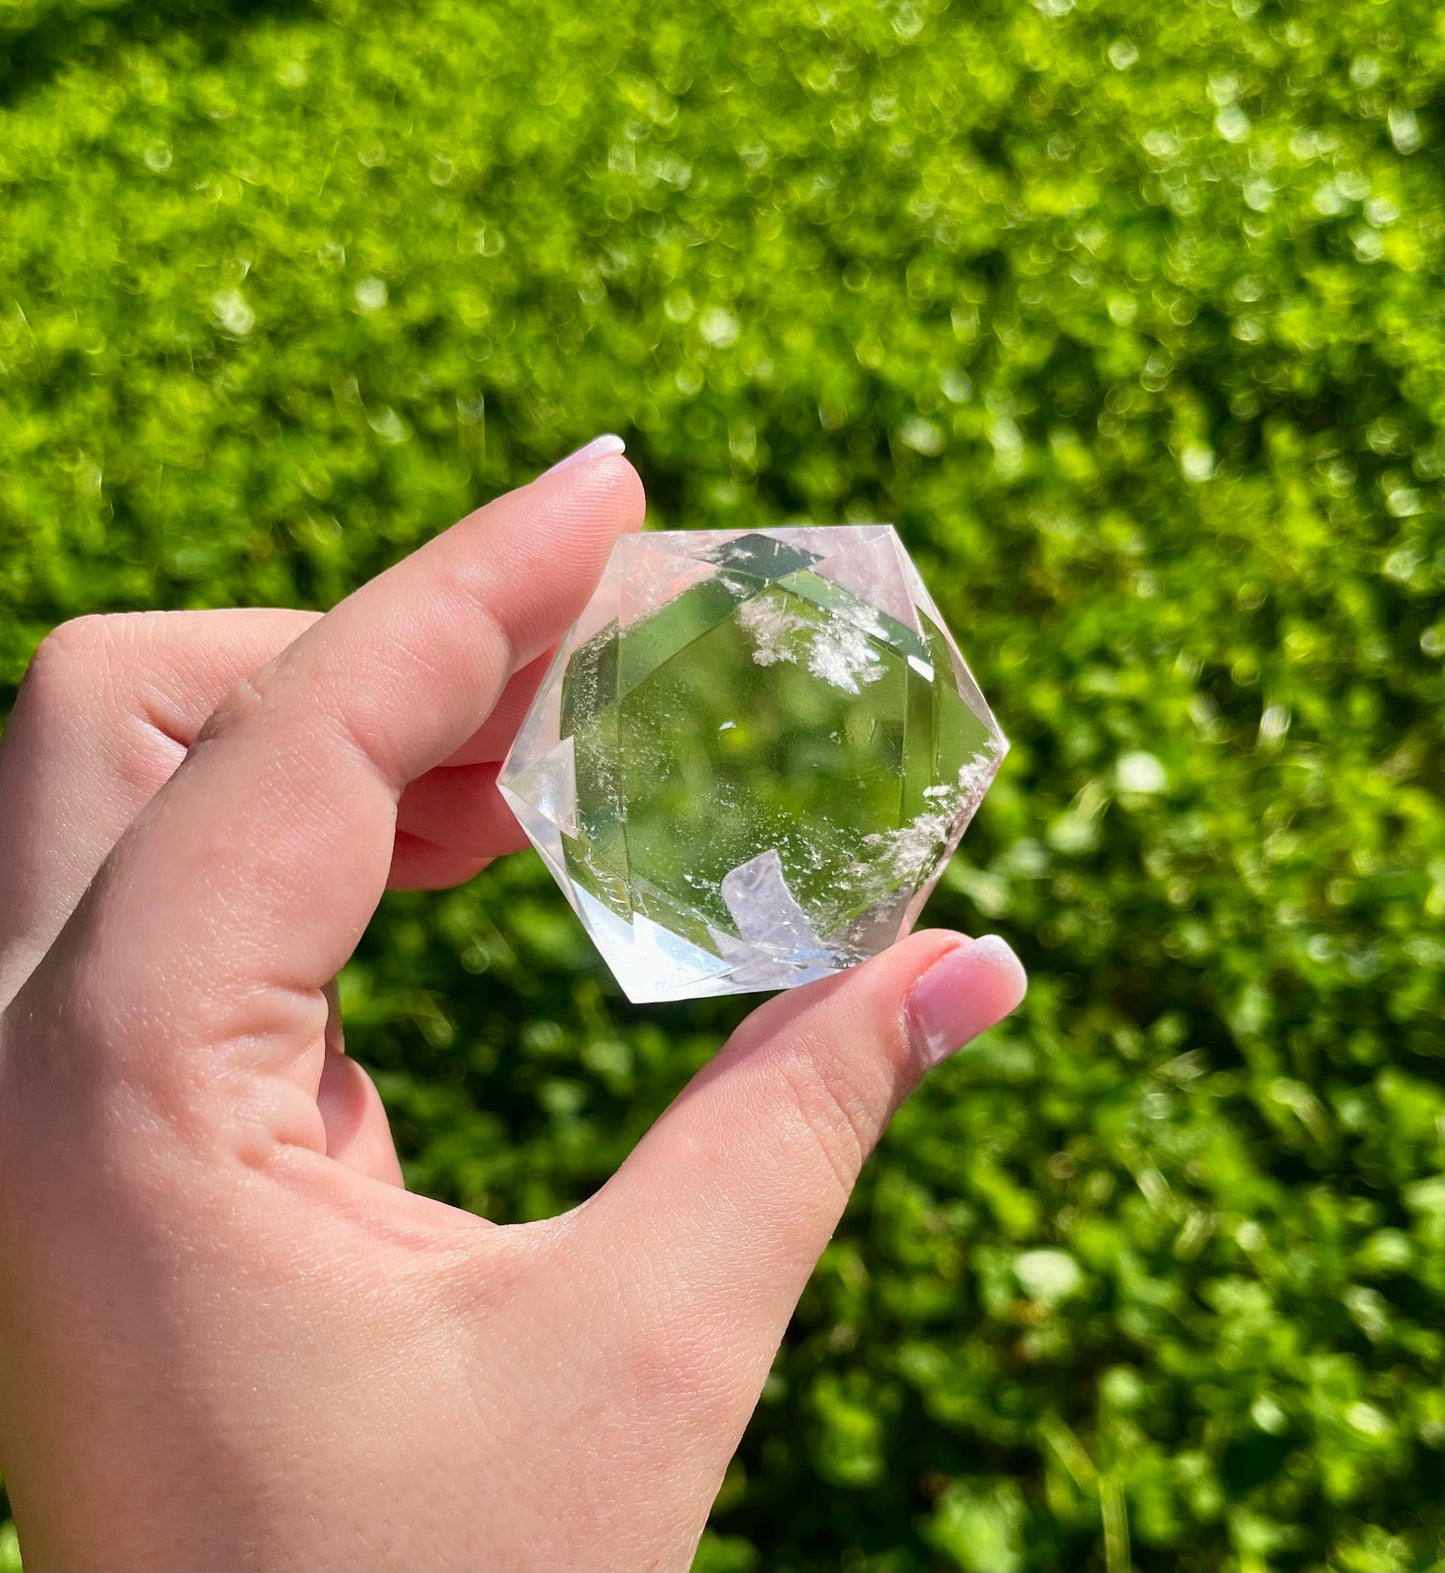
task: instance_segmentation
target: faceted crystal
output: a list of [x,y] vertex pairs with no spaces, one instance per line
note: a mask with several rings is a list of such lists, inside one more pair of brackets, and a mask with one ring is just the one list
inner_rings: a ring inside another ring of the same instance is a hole
[[643,1002],[792,987],[873,956],[910,929],[998,768],[1008,745],[891,525],[633,534],[619,539],[594,598],[560,646],[500,774],[501,790],[631,1001]]

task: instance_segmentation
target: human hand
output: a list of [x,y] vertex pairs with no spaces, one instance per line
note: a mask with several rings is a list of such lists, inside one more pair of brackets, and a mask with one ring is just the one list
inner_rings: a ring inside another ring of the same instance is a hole
[[453,884],[524,841],[495,790],[496,769],[553,645],[590,596],[616,532],[640,525],[642,489],[624,460],[586,456],[478,511],[321,617],[291,611],[143,614],[66,624],[36,655],[0,754],[0,1202],[0,1455],[30,1568],[685,1568],[795,1304],[889,1115],[927,1067],[1018,1003],[1024,975],[1004,943],[923,932],[854,971],[775,998],[756,1011],[589,1202],[550,1222],[502,1227],[405,1192],[381,1104],[365,1073],[343,1053],[332,987],[387,885]]

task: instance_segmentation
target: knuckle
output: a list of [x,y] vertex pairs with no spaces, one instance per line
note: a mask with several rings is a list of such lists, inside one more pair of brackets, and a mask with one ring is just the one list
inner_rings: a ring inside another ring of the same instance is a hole
[[463,559],[442,569],[435,577],[432,593],[440,600],[454,605],[457,612],[457,627],[470,627],[474,636],[479,634],[494,644],[503,655],[508,669],[515,667],[516,657],[511,630],[496,611],[497,587],[494,574],[485,559]]
[[794,1115],[799,1128],[823,1156],[844,1195],[850,1194],[865,1161],[875,1145],[883,1122],[868,1088],[861,1084],[856,1068],[845,1063],[826,1046],[804,1040],[778,1055],[774,1067],[785,1107]]
[[637,1406],[653,1416],[703,1417],[722,1418],[751,1405],[745,1363],[733,1358],[724,1338],[715,1335],[708,1318],[699,1325],[644,1325],[644,1330],[630,1341],[625,1356],[626,1380]]
[[91,614],[62,623],[48,634],[37,649],[28,667],[21,692],[28,704],[45,706],[69,701],[75,694],[91,694],[111,662],[119,633],[117,625],[125,619],[118,615]]
[[[699,1284],[680,1262],[641,1263],[629,1253],[618,1253],[592,1235],[587,1202],[573,1213],[526,1228],[541,1244],[526,1280],[531,1292],[546,1285],[546,1303],[576,1308],[560,1325],[599,1361],[612,1396],[600,1404],[609,1412],[649,1416],[652,1429],[628,1426],[629,1446],[647,1446],[647,1435],[665,1436],[669,1419],[691,1424],[746,1416],[756,1400],[749,1361],[737,1342],[733,1295],[711,1283]],[[628,1314],[618,1317],[611,1308],[626,1305]]]
[[[456,671],[460,659],[472,666],[473,680],[499,694],[506,677],[518,669],[520,662],[514,631],[508,619],[498,612],[498,589],[493,572],[484,561],[451,566],[438,575],[432,592],[437,604],[449,612],[438,625],[456,631],[442,646],[439,653],[442,667]],[[478,662],[477,655],[485,651],[485,659]]]
[[58,705],[66,715],[81,709],[92,711],[115,702],[117,696],[134,682],[136,672],[146,666],[148,649],[169,613],[153,611],[86,614],[60,624],[45,637],[31,659],[20,692],[26,706],[52,712]]

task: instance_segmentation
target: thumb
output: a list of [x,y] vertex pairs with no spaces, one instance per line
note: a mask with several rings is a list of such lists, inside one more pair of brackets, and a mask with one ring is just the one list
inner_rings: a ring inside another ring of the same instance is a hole
[[997,936],[971,941],[943,931],[920,933],[851,972],[775,997],[746,1021],[713,1062],[694,1079],[584,1211],[596,1245],[650,1285],[643,1314],[660,1319],[647,1332],[660,1348],[685,1349],[711,1368],[744,1423],[805,1283],[839,1220],[856,1178],[894,1111],[928,1069],[1014,1009],[1023,998],[1027,979],[1015,953]]

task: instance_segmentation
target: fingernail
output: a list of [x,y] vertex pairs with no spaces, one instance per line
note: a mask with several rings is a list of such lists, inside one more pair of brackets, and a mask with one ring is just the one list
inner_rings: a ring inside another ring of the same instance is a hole
[[625,451],[625,444],[622,438],[614,434],[604,434],[595,438],[546,470],[540,478],[545,478],[570,467],[591,462],[600,458],[619,455]]
[[997,936],[986,936],[950,949],[914,984],[907,998],[905,1010],[912,1040],[919,1055],[930,1066],[940,1063],[969,1041],[1008,1015],[1024,998],[1028,981],[1021,962],[1006,941]]

